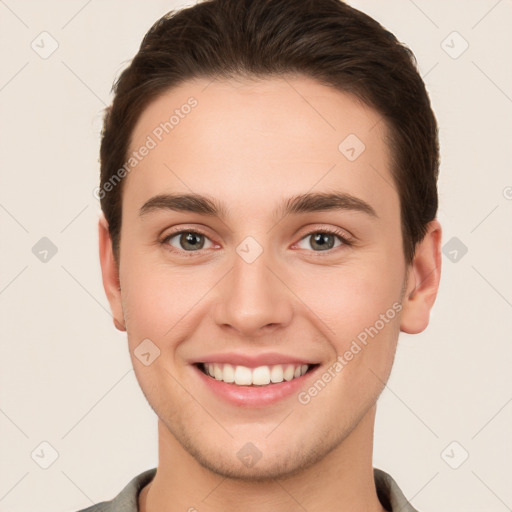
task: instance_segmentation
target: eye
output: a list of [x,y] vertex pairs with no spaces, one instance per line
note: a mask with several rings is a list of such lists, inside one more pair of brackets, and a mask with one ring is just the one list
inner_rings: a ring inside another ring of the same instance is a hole
[[212,242],[202,233],[190,230],[184,230],[182,231],[176,232],[164,238],[161,243],[169,245],[179,250],[187,252],[195,252],[205,248],[205,240],[208,240],[213,247]]
[[[317,252],[328,251],[342,245],[351,245],[350,241],[344,235],[344,233],[338,230],[323,229],[311,232],[301,239],[298,245],[309,238],[310,240],[309,245]],[[340,241],[339,245],[335,246],[336,238]],[[307,247],[301,247],[299,248],[310,249]]]
[[[312,247],[315,252],[325,252],[344,245],[349,246],[352,244],[343,231],[334,229],[323,229],[311,232],[302,238],[297,245],[299,248],[308,250]],[[161,244],[169,246],[178,251],[191,253],[198,252],[203,249],[207,249],[214,246],[211,240],[204,234],[200,232],[192,230],[182,230],[170,234],[161,240]],[[300,244],[303,244],[309,238],[310,240],[309,247],[301,247]],[[340,244],[335,245],[337,238]]]

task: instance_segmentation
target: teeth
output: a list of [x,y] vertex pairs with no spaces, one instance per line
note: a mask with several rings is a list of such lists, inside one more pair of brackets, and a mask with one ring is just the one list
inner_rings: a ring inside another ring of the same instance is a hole
[[284,380],[289,381],[293,379],[294,377],[294,366],[292,365],[288,365],[284,371],[283,374]]
[[[252,373],[250,369],[246,367],[241,366],[237,366],[235,370],[235,378],[234,382],[238,385],[252,385]],[[220,370],[220,365],[215,364],[214,366]],[[221,371],[222,374],[222,370]]]
[[223,382],[231,383],[235,382],[235,369],[232,365],[228,364],[225,364],[222,373],[221,371],[222,377]]
[[223,380],[223,374],[222,370],[218,365],[214,365],[214,378],[217,380]]
[[282,382],[284,379],[283,374],[283,370],[281,365],[276,365],[278,366],[273,366],[270,371],[270,378],[271,382],[276,383]]
[[300,365],[294,365],[290,364],[286,365],[261,366],[253,369],[243,366],[235,366],[228,364],[206,363],[202,365],[206,374],[209,375],[217,380],[221,380],[227,383],[233,383],[237,385],[252,385],[261,386],[286,381],[290,381],[305,374],[309,368],[308,364]]
[[268,366],[262,366],[254,369],[252,373],[252,384],[257,385],[266,385],[270,383],[270,370]]

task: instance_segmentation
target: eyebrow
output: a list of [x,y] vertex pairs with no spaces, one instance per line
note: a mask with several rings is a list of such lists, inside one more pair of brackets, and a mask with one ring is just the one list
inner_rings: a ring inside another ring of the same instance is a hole
[[[346,193],[335,192],[333,193],[306,193],[288,198],[273,212],[274,218],[288,215],[327,211],[351,211],[360,212],[374,218],[379,218],[372,206],[363,200]],[[194,193],[185,194],[159,194],[146,201],[139,211],[139,216],[144,216],[152,212],[169,210],[196,213],[202,215],[224,219],[228,218],[228,210],[225,205],[214,198]]]

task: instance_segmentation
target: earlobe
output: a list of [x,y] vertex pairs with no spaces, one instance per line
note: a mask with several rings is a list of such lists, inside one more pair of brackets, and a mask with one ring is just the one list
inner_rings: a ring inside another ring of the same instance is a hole
[[400,327],[401,331],[411,334],[416,334],[421,332],[428,326],[430,313],[436,298],[439,286],[441,269],[441,241],[442,229],[440,223],[435,219],[429,223],[427,233],[421,242],[417,244],[413,261],[409,266],[407,280],[407,287],[402,301],[403,309]]
[[103,286],[112,312],[114,324],[117,329],[121,331],[126,331],[122,307],[120,283],[118,269],[114,257],[112,247],[112,243],[108,228],[108,223],[102,211],[98,223],[99,247],[99,253]]

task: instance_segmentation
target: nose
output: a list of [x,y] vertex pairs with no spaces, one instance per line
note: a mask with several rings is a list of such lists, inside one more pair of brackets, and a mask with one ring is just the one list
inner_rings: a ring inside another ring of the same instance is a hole
[[287,286],[286,269],[271,262],[264,251],[254,262],[248,262],[235,253],[233,270],[221,281],[214,313],[214,320],[221,329],[233,331],[238,337],[255,338],[261,337],[283,328],[290,324],[293,314],[293,294]]

